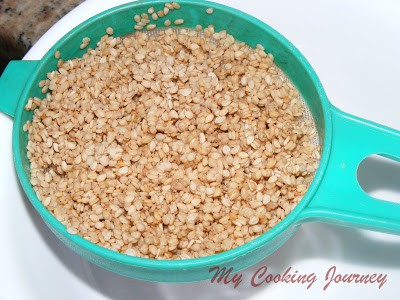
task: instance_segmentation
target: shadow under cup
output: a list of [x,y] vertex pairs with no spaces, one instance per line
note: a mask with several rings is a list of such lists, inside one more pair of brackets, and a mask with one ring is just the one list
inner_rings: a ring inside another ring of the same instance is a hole
[[[59,50],[64,61],[82,56],[88,49],[82,51],[79,47],[84,37],[90,37],[91,41],[88,47],[95,48],[96,44],[105,33],[108,26],[114,28],[114,36],[123,36],[133,32],[133,15],[145,12],[153,5],[156,12],[164,7],[164,1],[139,1],[114,8],[95,16],[78,26],[59,40],[35,66],[26,83],[16,110],[13,132],[13,152],[18,175],[24,190],[33,205],[54,234],[70,248],[88,260],[104,268],[129,277],[153,281],[182,282],[205,280],[211,278],[214,273],[209,273],[209,269],[215,266],[233,268],[238,271],[258,262],[281,246],[298,229],[297,216],[310,200],[318,178],[323,172],[320,167],[309,190],[293,212],[272,229],[250,242],[229,251],[207,257],[196,259],[168,261],[133,257],[100,247],[78,236],[67,233],[66,228],[40,203],[29,181],[30,175],[30,166],[26,150],[28,135],[22,128],[26,121],[32,119],[32,112],[27,112],[24,108],[28,98],[34,96],[44,98],[37,83],[46,78],[47,73],[57,69],[57,61],[54,57],[55,50]],[[199,24],[205,27],[213,23],[215,31],[226,30],[238,40],[244,42],[253,47],[260,43],[268,53],[272,53],[276,63],[285,73],[300,92],[310,110],[318,129],[319,141],[321,147],[326,142],[325,129],[329,128],[330,106],[323,89],[316,75],[306,60],[294,46],[273,29],[260,21],[240,11],[213,2],[180,0],[181,9],[170,11],[168,18],[173,19],[182,18],[186,21],[182,27],[193,28]],[[162,28],[166,17],[151,22]],[[208,7],[214,8],[214,13],[210,15],[205,12]]]

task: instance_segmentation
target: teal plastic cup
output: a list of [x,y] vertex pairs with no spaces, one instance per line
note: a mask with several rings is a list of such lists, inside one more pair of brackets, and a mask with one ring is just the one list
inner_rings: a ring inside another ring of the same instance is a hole
[[[278,66],[283,70],[301,93],[312,114],[317,126],[322,153],[319,167],[313,181],[304,197],[292,212],[273,228],[254,240],[232,250],[202,258],[179,260],[158,260],[134,257],[103,248],[77,235],[70,235],[66,229],[42,204],[36,195],[30,183],[30,170],[26,147],[28,139],[27,133],[23,131],[23,125],[32,118],[32,112],[27,112],[24,108],[28,98],[33,96],[44,97],[37,83],[46,77],[46,73],[56,69],[57,60],[53,57],[56,50],[60,50],[62,59],[66,60],[82,56],[84,51],[79,48],[83,37],[91,37],[90,47],[94,48],[97,42],[105,33],[107,27],[114,28],[114,36],[122,36],[132,32],[134,23],[133,16],[147,11],[153,5],[156,11],[163,8],[165,1],[140,1],[116,7],[95,16],[76,27],[57,42],[40,61],[11,61],[0,79],[0,110],[14,118],[12,141],[15,166],[21,185],[34,207],[54,234],[71,249],[89,261],[104,268],[126,276],[145,280],[169,282],[189,282],[209,279],[215,274],[208,271],[215,266],[233,268],[238,271],[256,263],[276,250],[305,222],[318,221],[397,234],[400,232],[400,205],[371,197],[364,192],[357,181],[357,169],[361,161],[370,155],[377,154],[396,160],[400,160],[400,132],[345,113],[334,107],[328,100],[319,79],[310,65],[300,52],[285,38],[269,26],[251,16],[229,7],[205,1],[180,0],[181,9],[170,11],[169,19],[181,18],[185,20],[185,27],[194,28],[198,23],[204,27],[212,23],[217,31],[225,29],[237,39],[254,47],[258,44],[263,45],[267,52],[272,53]],[[158,27],[163,27],[164,18],[155,21]],[[206,13],[206,8],[213,8],[214,12],[210,15]]]

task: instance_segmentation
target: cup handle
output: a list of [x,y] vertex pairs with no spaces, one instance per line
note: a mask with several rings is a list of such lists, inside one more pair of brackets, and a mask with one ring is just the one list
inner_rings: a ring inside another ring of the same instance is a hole
[[9,63],[0,78],[0,111],[3,112],[12,117],[14,117],[15,111],[17,106],[19,102],[20,96],[24,88],[26,82],[31,75],[33,71],[36,67],[39,61],[32,61],[16,60]]
[[363,191],[357,180],[357,170],[361,161],[370,155],[377,154],[395,160],[400,161],[400,131],[389,128],[345,113],[332,106],[332,143],[324,146],[329,153],[324,156],[328,158],[326,169],[322,176],[320,184],[308,205],[300,213],[299,218],[300,222],[309,221],[315,221],[373,230],[382,232],[400,234],[400,204],[371,197]]

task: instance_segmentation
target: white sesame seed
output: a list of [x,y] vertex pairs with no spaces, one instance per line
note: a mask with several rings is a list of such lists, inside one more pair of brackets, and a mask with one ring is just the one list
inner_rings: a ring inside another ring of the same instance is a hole
[[148,25],[147,25],[146,29],[148,30],[152,30],[156,28],[156,24],[150,24]]
[[210,122],[214,119],[214,115],[212,114],[208,114],[205,119],[205,123],[209,123]]
[[117,171],[121,174],[124,175],[128,173],[129,171],[128,167],[124,166],[126,167],[122,167]]
[[180,25],[184,23],[184,20],[182,19],[176,19],[174,22],[175,25]]
[[254,225],[258,224],[259,220],[260,219],[256,216],[254,216],[250,218],[248,223],[250,224],[248,225]]
[[113,28],[109,27],[106,29],[106,33],[109,35],[113,35],[114,31]]
[[223,145],[222,151],[225,155],[229,155],[231,152],[231,148],[229,146],[225,145],[224,147]]
[[46,197],[44,201],[43,200],[43,205],[47,207],[50,203],[51,202],[51,198],[50,197]]
[[172,2],[172,5],[174,9],[180,9],[180,5],[176,2]]
[[246,143],[249,145],[253,143],[255,139],[256,138],[252,135],[250,135],[246,137]]
[[242,151],[243,152],[240,152],[238,153],[238,157],[244,159],[242,158],[247,158],[248,156],[248,154],[247,153]]
[[186,97],[187,96],[191,93],[192,89],[190,88],[186,88],[188,89],[183,89],[181,90],[181,94]]
[[216,117],[214,122],[217,124],[222,124],[225,120],[225,118],[223,117],[217,116],[219,117]]
[[200,133],[199,137],[199,141],[200,143],[204,143],[206,140],[205,134],[204,133]]
[[164,26],[166,26],[167,27],[171,25],[171,22],[168,18],[166,21],[165,19]]
[[75,228],[69,227],[68,226],[67,231],[69,234],[73,234],[74,235],[78,233],[78,232]]

